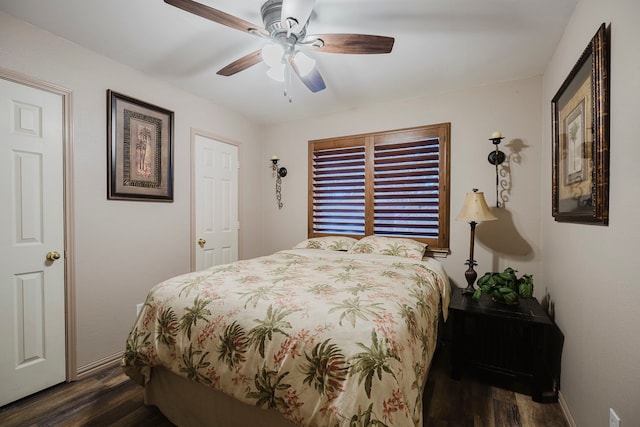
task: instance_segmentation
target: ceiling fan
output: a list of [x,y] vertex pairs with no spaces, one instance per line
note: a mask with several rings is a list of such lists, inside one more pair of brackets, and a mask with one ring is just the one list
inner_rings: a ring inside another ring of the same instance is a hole
[[285,83],[285,96],[287,96],[292,71],[309,90],[315,93],[326,88],[325,82],[315,65],[315,61],[301,50],[346,54],[382,54],[391,52],[395,38],[383,36],[359,34],[321,34],[307,35],[307,27],[316,0],[268,0],[261,6],[261,11],[264,27],[249,22],[203,4],[190,0],[163,0],[168,4],[212,21],[271,41],[271,43],[232,62],[218,71],[218,75],[231,76],[263,61],[269,66],[268,76]]

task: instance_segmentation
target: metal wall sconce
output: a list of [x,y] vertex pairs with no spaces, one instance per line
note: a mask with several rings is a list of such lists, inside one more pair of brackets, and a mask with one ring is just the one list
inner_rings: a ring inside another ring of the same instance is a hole
[[279,210],[283,207],[282,199],[281,194],[281,179],[287,175],[287,169],[284,167],[278,167],[279,158],[276,154],[271,157],[273,175],[276,179],[276,197]]
[[498,166],[502,164],[505,161],[506,157],[505,153],[499,150],[499,145],[504,138],[500,131],[495,131],[489,139],[495,146],[495,150],[489,153],[488,158],[489,163],[495,166],[496,182],[496,206],[501,208],[501,204],[499,196],[499,175],[500,177]]

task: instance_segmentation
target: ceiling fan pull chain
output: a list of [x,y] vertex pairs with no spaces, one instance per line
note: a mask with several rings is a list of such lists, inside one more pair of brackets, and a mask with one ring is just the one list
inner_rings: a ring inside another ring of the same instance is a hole
[[290,93],[291,75],[291,68],[290,64],[286,61],[285,62],[285,83],[284,96],[289,98],[288,99],[289,103],[292,103],[292,98]]

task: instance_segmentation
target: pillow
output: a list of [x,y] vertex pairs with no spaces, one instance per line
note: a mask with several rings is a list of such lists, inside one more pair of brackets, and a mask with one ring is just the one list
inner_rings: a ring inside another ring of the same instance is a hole
[[362,238],[349,249],[348,253],[366,253],[397,256],[409,258],[418,260],[422,260],[427,245],[412,239],[404,238],[381,237],[373,235]]
[[326,236],[324,237],[316,237],[307,239],[294,246],[294,249],[319,249],[337,251],[348,251],[357,241],[357,239],[344,236]]

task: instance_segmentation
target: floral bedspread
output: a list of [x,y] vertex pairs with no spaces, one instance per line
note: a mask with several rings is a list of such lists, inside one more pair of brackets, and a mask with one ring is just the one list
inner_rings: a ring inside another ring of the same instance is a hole
[[304,249],[294,249],[259,258],[241,261],[175,277],[157,285],[151,290],[127,341],[122,364],[129,377],[142,381],[147,366],[163,366],[180,375],[222,391],[248,404],[278,410],[288,419],[301,426],[422,426],[422,391],[436,344],[438,319],[441,312],[446,317],[449,298],[449,281],[440,264],[432,259],[421,261],[400,257]]

